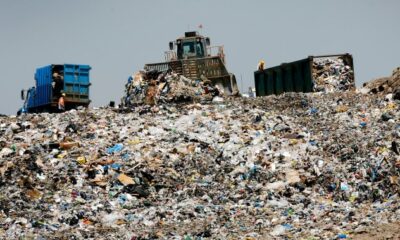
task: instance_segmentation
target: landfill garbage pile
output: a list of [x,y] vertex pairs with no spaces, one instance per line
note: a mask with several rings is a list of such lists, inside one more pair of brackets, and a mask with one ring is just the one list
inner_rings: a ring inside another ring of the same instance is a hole
[[339,239],[349,238],[381,223],[399,224],[400,220],[399,183],[400,167],[400,121],[399,102],[369,94],[348,93],[312,94],[287,93],[282,95],[251,99],[230,99],[223,102],[204,104],[197,103],[182,105],[167,104],[152,108],[141,106],[133,108],[132,112],[121,114],[111,109],[73,110],[60,114],[35,114],[0,118],[0,235],[4,239],[243,239]]
[[217,96],[223,93],[216,86],[212,86],[211,81],[207,79],[201,80],[193,80],[177,74],[171,71],[163,72],[159,72],[155,70],[149,71],[140,71],[131,76],[125,86],[125,94],[121,101],[123,107],[132,107],[144,104],[149,105],[156,105],[164,103],[195,102],[200,102],[211,101],[216,96]]
[[370,92],[374,94],[394,94],[396,99],[400,100],[400,67],[397,68],[392,71],[392,76],[388,77],[379,78],[371,81],[367,83],[363,84],[364,90],[366,90],[366,92]]
[[354,72],[350,66],[346,65],[342,58],[338,57],[337,58],[331,57],[323,57],[319,58],[315,58],[313,64],[313,79],[315,80],[314,85],[314,92],[337,92],[341,91],[354,90],[355,88]]

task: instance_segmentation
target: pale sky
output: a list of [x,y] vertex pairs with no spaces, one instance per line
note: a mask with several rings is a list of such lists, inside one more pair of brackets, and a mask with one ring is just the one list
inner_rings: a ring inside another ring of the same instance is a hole
[[88,64],[92,67],[90,95],[92,102],[91,107],[106,105],[111,100],[120,102],[127,79],[131,74],[143,68],[145,63],[160,62],[164,59],[164,51],[168,50],[168,43],[190,30],[198,30],[197,25],[202,24],[201,34],[210,37],[212,45],[224,45],[228,70],[236,75],[239,86],[247,90],[249,86],[254,86],[253,73],[259,60],[264,59],[267,67],[305,58],[310,55],[321,55],[351,52],[354,58],[356,82],[358,86],[374,78],[391,75],[392,70],[400,65],[400,0],[394,0],[263,0],[219,0],[87,0],[0,0],[0,68],[1,72],[0,103],[0,113],[14,115],[23,102],[20,98],[20,90],[34,86],[34,73],[36,68],[47,65],[68,63],[81,64]]

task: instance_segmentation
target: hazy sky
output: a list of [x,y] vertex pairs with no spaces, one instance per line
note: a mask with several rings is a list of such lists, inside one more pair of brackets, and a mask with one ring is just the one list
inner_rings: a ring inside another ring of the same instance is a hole
[[245,89],[254,85],[253,73],[259,60],[264,59],[267,67],[304,58],[310,55],[318,55],[350,52],[354,59],[356,80],[358,87],[362,83],[378,77],[390,75],[393,69],[400,65],[400,0],[278,0],[274,1],[260,0],[237,1],[233,0],[140,0],[0,0],[0,98],[0,113],[14,114],[23,103],[19,98],[21,89],[26,89],[34,85],[34,72],[37,67],[53,64],[71,63],[91,65],[91,92],[92,106],[106,105],[111,100],[120,102],[128,76],[142,68],[145,63],[162,61],[169,42],[184,34],[188,30],[196,30],[199,24],[203,24],[202,34],[211,37],[211,45],[224,45],[228,70],[237,76],[238,84]]

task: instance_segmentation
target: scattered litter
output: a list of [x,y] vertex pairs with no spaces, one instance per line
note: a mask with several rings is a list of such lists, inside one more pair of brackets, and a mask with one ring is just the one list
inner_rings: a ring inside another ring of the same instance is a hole
[[[400,151],[399,101],[382,96],[350,92],[318,94],[288,93],[282,95],[257,98],[225,98],[221,101],[211,94],[195,94],[203,88],[193,87],[190,80],[183,84],[192,90],[179,94],[174,90],[179,76],[166,74],[164,80],[154,85],[133,79],[130,83],[126,101],[130,111],[120,112],[113,108],[81,109],[58,114],[33,114],[0,118],[0,235],[5,239],[216,239],[349,239],[362,227],[373,227],[382,221],[393,223],[400,221],[399,189]],[[185,105],[175,101],[183,96],[209,97],[207,102],[190,101]],[[155,94],[148,98],[139,90],[152,88]],[[154,100],[158,105],[135,104]]]

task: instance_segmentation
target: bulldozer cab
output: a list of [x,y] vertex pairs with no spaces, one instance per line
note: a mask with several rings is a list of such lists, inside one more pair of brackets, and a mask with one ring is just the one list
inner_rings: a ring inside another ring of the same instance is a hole
[[144,68],[146,71],[151,70],[163,71],[172,70],[177,73],[186,77],[197,80],[206,78],[211,81],[213,85],[218,86],[226,95],[234,95],[238,94],[238,88],[236,82],[235,76],[227,71],[225,64],[225,56],[223,46],[210,46],[210,39],[199,34],[195,31],[190,32],[185,32],[185,36],[175,39],[177,40],[169,43],[169,47],[170,51],[165,51],[165,62],[145,64]]
[[186,34],[185,32],[185,37],[177,39],[176,41],[177,51],[177,58],[180,60],[185,59],[198,58],[202,58],[206,56],[206,42],[205,38],[197,34],[197,32],[187,32]]
[[181,60],[199,58],[203,58],[207,56],[207,48],[210,44],[210,42],[209,38],[206,38],[200,35],[196,32],[186,32],[184,37],[179,38],[174,42],[170,42],[169,46],[171,51],[174,50],[174,44],[176,47],[176,52],[175,52],[177,60]]

